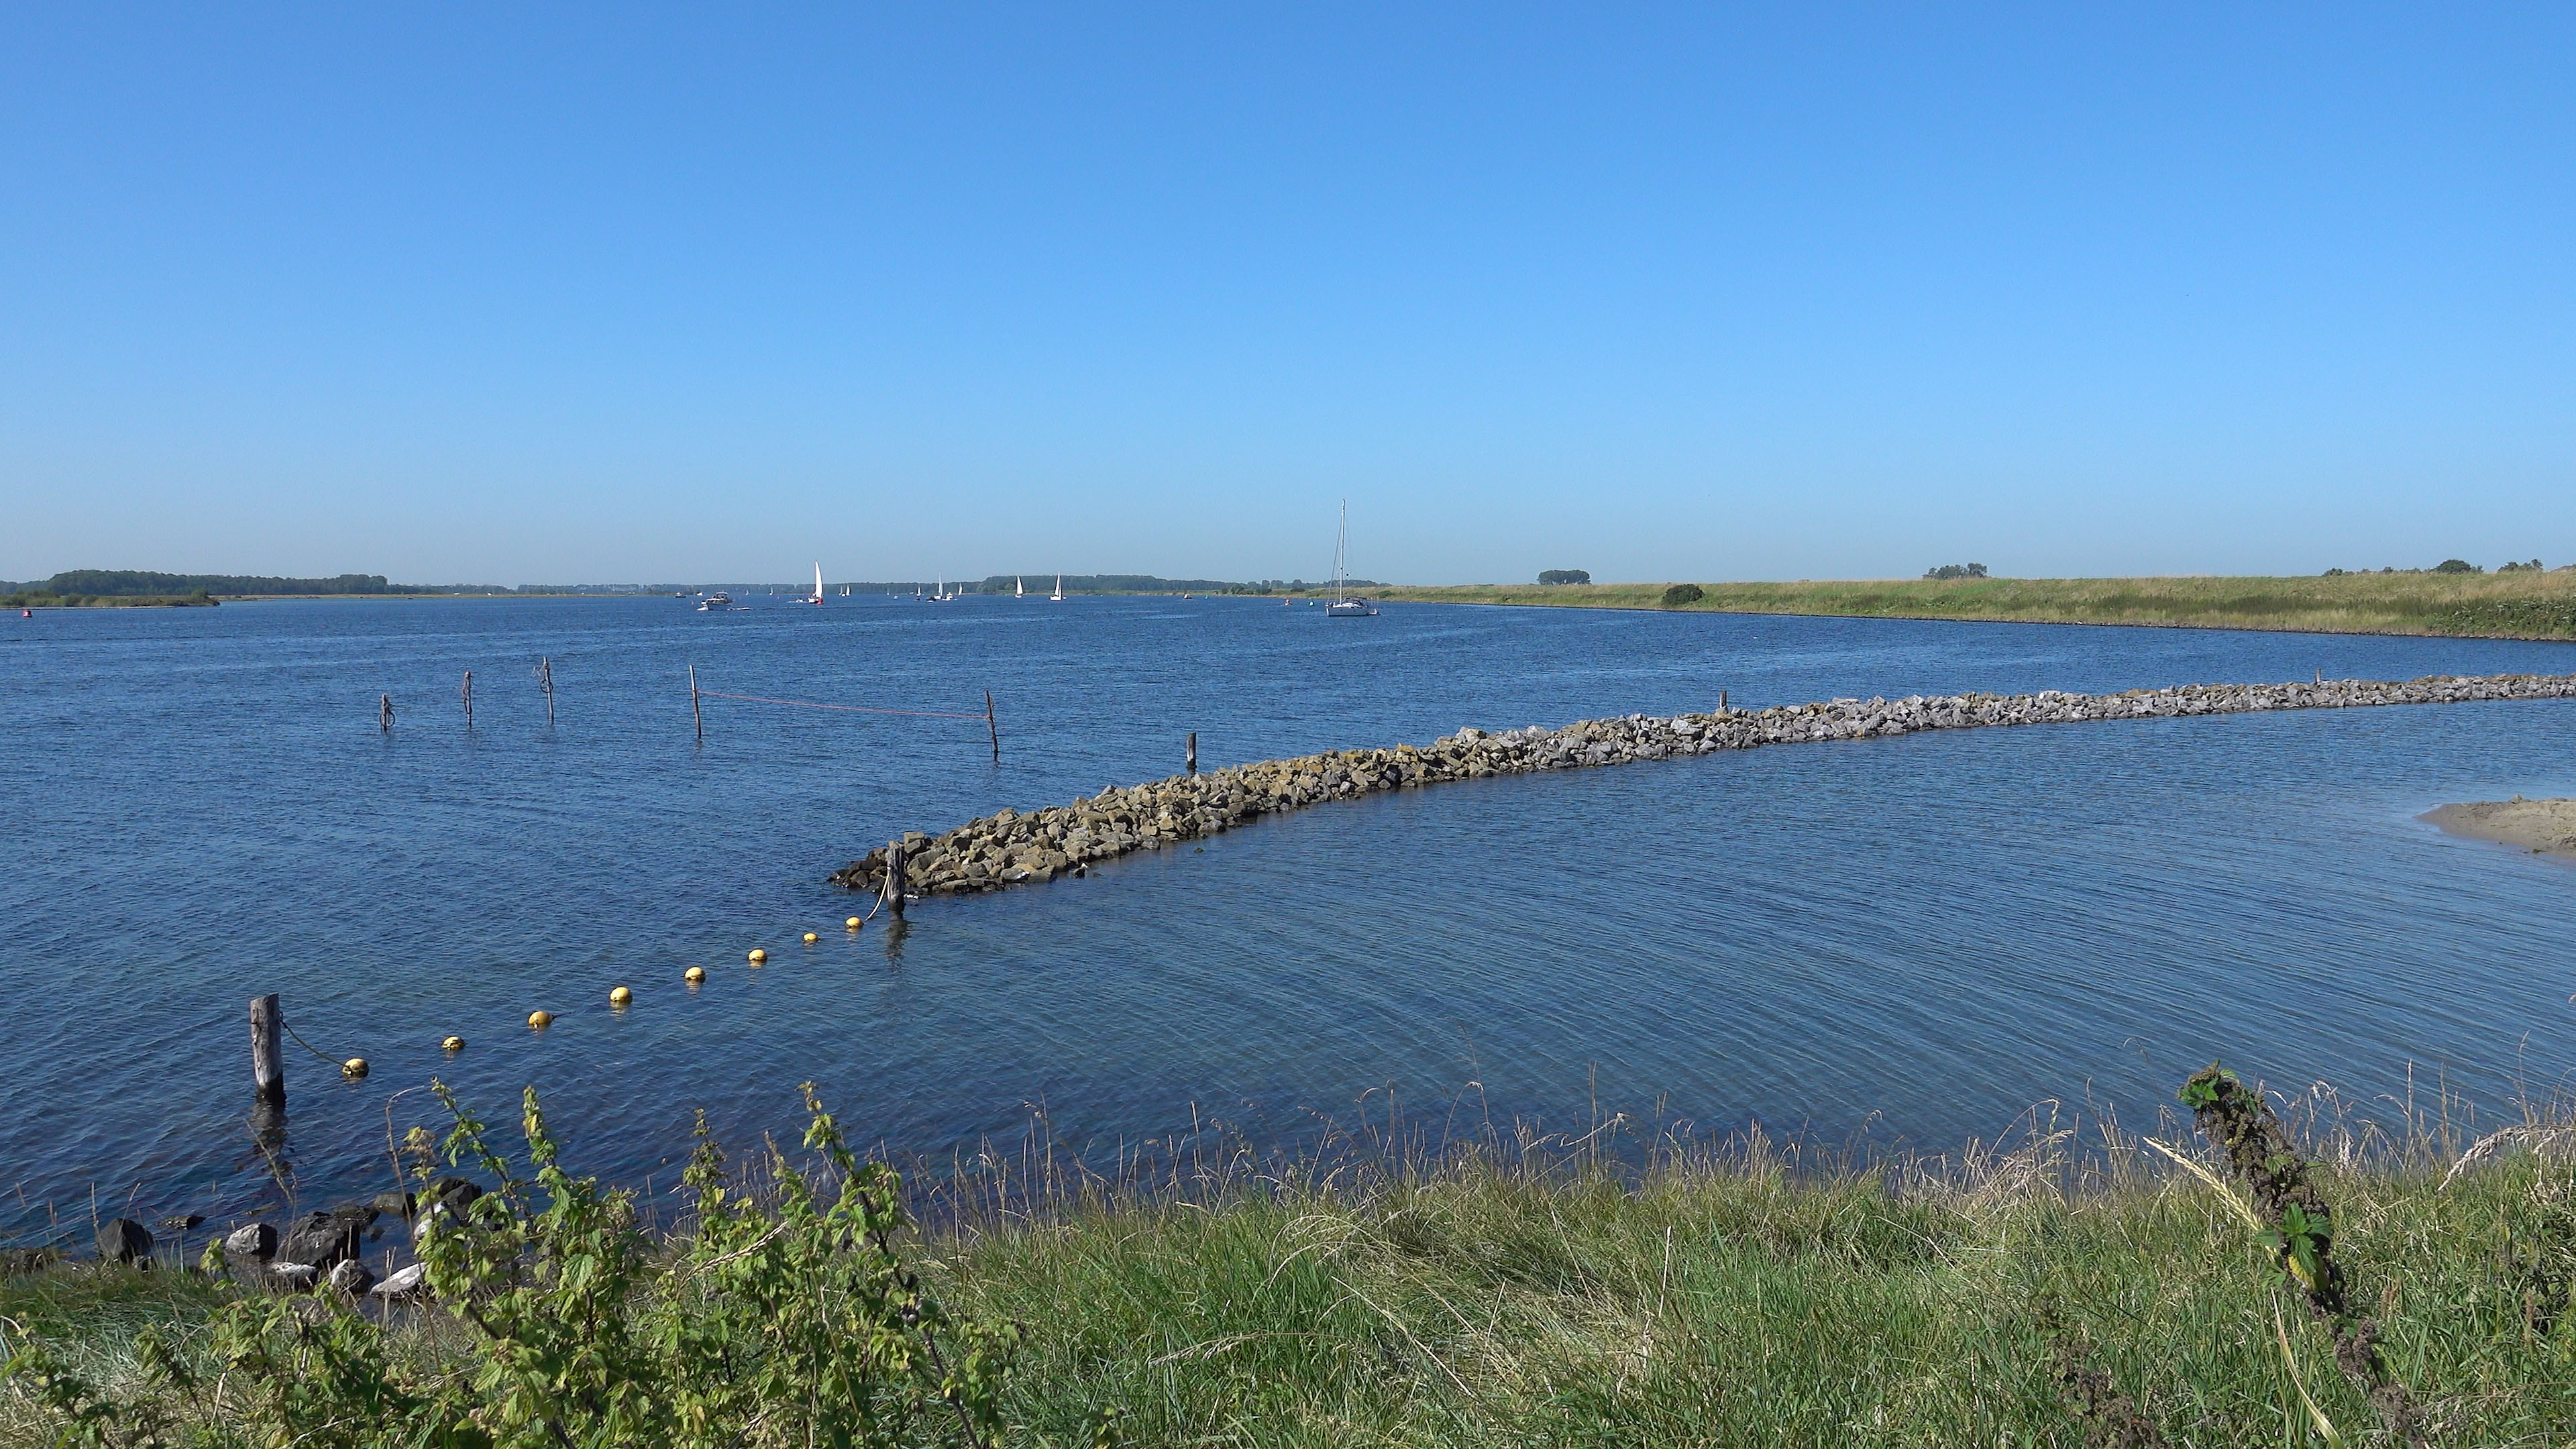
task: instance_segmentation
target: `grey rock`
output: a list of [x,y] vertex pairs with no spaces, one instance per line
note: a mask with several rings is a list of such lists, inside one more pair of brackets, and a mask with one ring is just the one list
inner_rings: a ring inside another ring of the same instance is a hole
[[390,1273],[370,1290],[373,1295],[391,1301],[402,1301],[426,1296],[425,1264],[414,1263]]
[[375,1285],[376,1275],[358,1258],[349,1258],[338,1263],[329,1272],[328,1281],[336,1291],[352,1297],[363,1296]]
[[227,1260],[239,1263],[264,1263],[275,1256],[279,1239],[275,1228],[264,1222],[253,1222],[235,1229],[223,1239],[223,1250]]

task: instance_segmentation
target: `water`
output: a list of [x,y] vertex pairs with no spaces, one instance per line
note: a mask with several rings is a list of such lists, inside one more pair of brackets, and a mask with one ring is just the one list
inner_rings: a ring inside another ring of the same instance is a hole
[[[683,600],[296,601],[195,610],[57,611],[0,625],[0,788],[12,852],[0,882],[0,973],[17,1011],[0,1044],[0,1220],[20,1231],[103,1213],[241,1212],[278,1191],[248,1129],[244,1000],[274,990],[307,1042],[375,1065],[352,1084],[292,1043],[286,1157],[306,1201],[386,1186],[386,1123],[435,1120],[419,1086],[436,1073],[504,1121],[533,1081],[581,1167],[666,1182],[700,1107],[729,1142],[798,1123],[795,1084],[811,1079],[862,1139],[939,1156],[1046,1116],[1060,1142],[1097,1152],[1213,1119],[1269,1144],[1387,1112],[1580,1130],[1600,1112],[1943,1148],[1998,1132],[2043,1098],[2142,1118],[2214,1055],[2283,1084],[2325,1079],[2362,1101],[2443,1078],[2488,1111],[2559,1086],[2576,1059],[2565,926],[2576,868],[2442,835],[2412,817],[2442,801],[2576,793],[2575,702],[2324,711],[1931,734],[1474,782],[1320,807],[1042,888],[917,906],[908,932],[845,935],[827,872],[890,836],[1174,773],[1189,729],[1206,765],[1583,717],[1889,694],[2576,669],[2569,644],[1395,605],[1356,623],[1252,599],[850,600],[699,616]],[[1004,759],[993,764],[983,723],[709,701],[706,744],[692,740],[688,664],[711,690],[964,714],[997,698]],[[530,669],[552,658],[560,721],[550,729]],[[477,676],[471,731],[455,697],[465,668]]]

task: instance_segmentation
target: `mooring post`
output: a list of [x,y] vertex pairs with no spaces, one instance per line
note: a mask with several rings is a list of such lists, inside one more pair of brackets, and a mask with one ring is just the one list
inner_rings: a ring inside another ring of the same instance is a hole
[[266,1103],[283,1104],[285,1091],[281,1037],[282,1016],[278,994],[268,994],[251,999],[249,1007],[254,1076],[258,1098]]
[[886,868],[884,900],[896,918],[903,918],[904,912],[906,844],[898,840],[889,843],[886,852]]
[[550,729],[555,723],[555,712],[554,689],[551,678],[550,658],[541,658],[538,674],[545,699]]
[[465,722],[470,730],[473,723],[472,674],[469,669],[464,671],[460,694],[462,700]]
[[1198,752],[1195,732],[1190,732],[1185,735],[1185,764],[1187,773],[1193,777],[1198,769]]
[[995,718],[993,698],[989,690],[986,690],[988,730],[991,738],[992,758],[997,765],[1000,761],[997,724]]
[[700,692],[695,676],[694,663],[688,667],[694,725],[698,742],[703,743],[703,720],[700,699]]
[[1721,715],[1728,713],[1728,691],[1722,689],[1719,704],[1719,711]]
[[394,712],[390,702],[390,694],[380,694],[380,729],[389,733],[394,723]]

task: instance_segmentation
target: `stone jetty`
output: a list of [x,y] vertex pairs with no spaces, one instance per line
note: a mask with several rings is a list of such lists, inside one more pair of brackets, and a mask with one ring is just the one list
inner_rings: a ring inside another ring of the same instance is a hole
[[[1866,739],[1935,730],[2310,709],[2576,697],[2576,675],[2432,677],[2403,682],[2349,680],[2247,685],[2189,685],[2097,696],[2047,690],[2032,694],[1853,699],[1664,717],[1637,715],[1491,733],[1468,727],[1425,746],[1346,750],[1247,764],[1125,787],[1114,786],[1068,805],[1024,812],[1006,809],[935,836],[906,834],[906,887],[915,895],[979,893],[1081,873],[1091,862],[1216,834],[1263,816],[1375,792],[1497,775],[1592,767],[1792,743]],[[887,854],[880,848],[832,875],[833,885],[881,892]]]

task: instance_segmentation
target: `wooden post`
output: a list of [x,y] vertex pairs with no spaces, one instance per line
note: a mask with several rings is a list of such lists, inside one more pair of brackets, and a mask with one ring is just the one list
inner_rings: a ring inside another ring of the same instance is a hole
[[998,764],[1000,760],[998,733],[992,694],[986,690],[988,728],[991,738],[992,755],[994,763]]
[[394,712],[390,702],[390,694],[380,694],[380,729],[389,733],[394,723]]
[[1721,715],[1728,713],[1728,692],[1722,688],[1719,704],[1719,711]]
[[905,859],[907,848],[903,841],[898,840],[889,843],[886,853],[886,870],[884,900],[896,918],[900,919],[905,914]]
[[698,684],[695,677],[694,664],[689,665],[689,676],[693,715],[698,743],[703,743],[703,721]]
[[1185,734],[1185,762],[1187,773],[1193,777],[1198,769],[1198,757],[1195,731]]
[[470,669],[464,671],[460,694],[462,699],[465,722],[470,730],[473,723],[472,674]]
[[259,1100],[267,1103],[283,1104],[285,1092],[281,1035],[282,1018],[279,995],[269,994],[251,1000],[249,1006],[254,1077]]
[[540,660],[539,675],[541,687],[545,699],[550,728],[555,724],[555,712],[554,689],[551,677],[550,658]]

